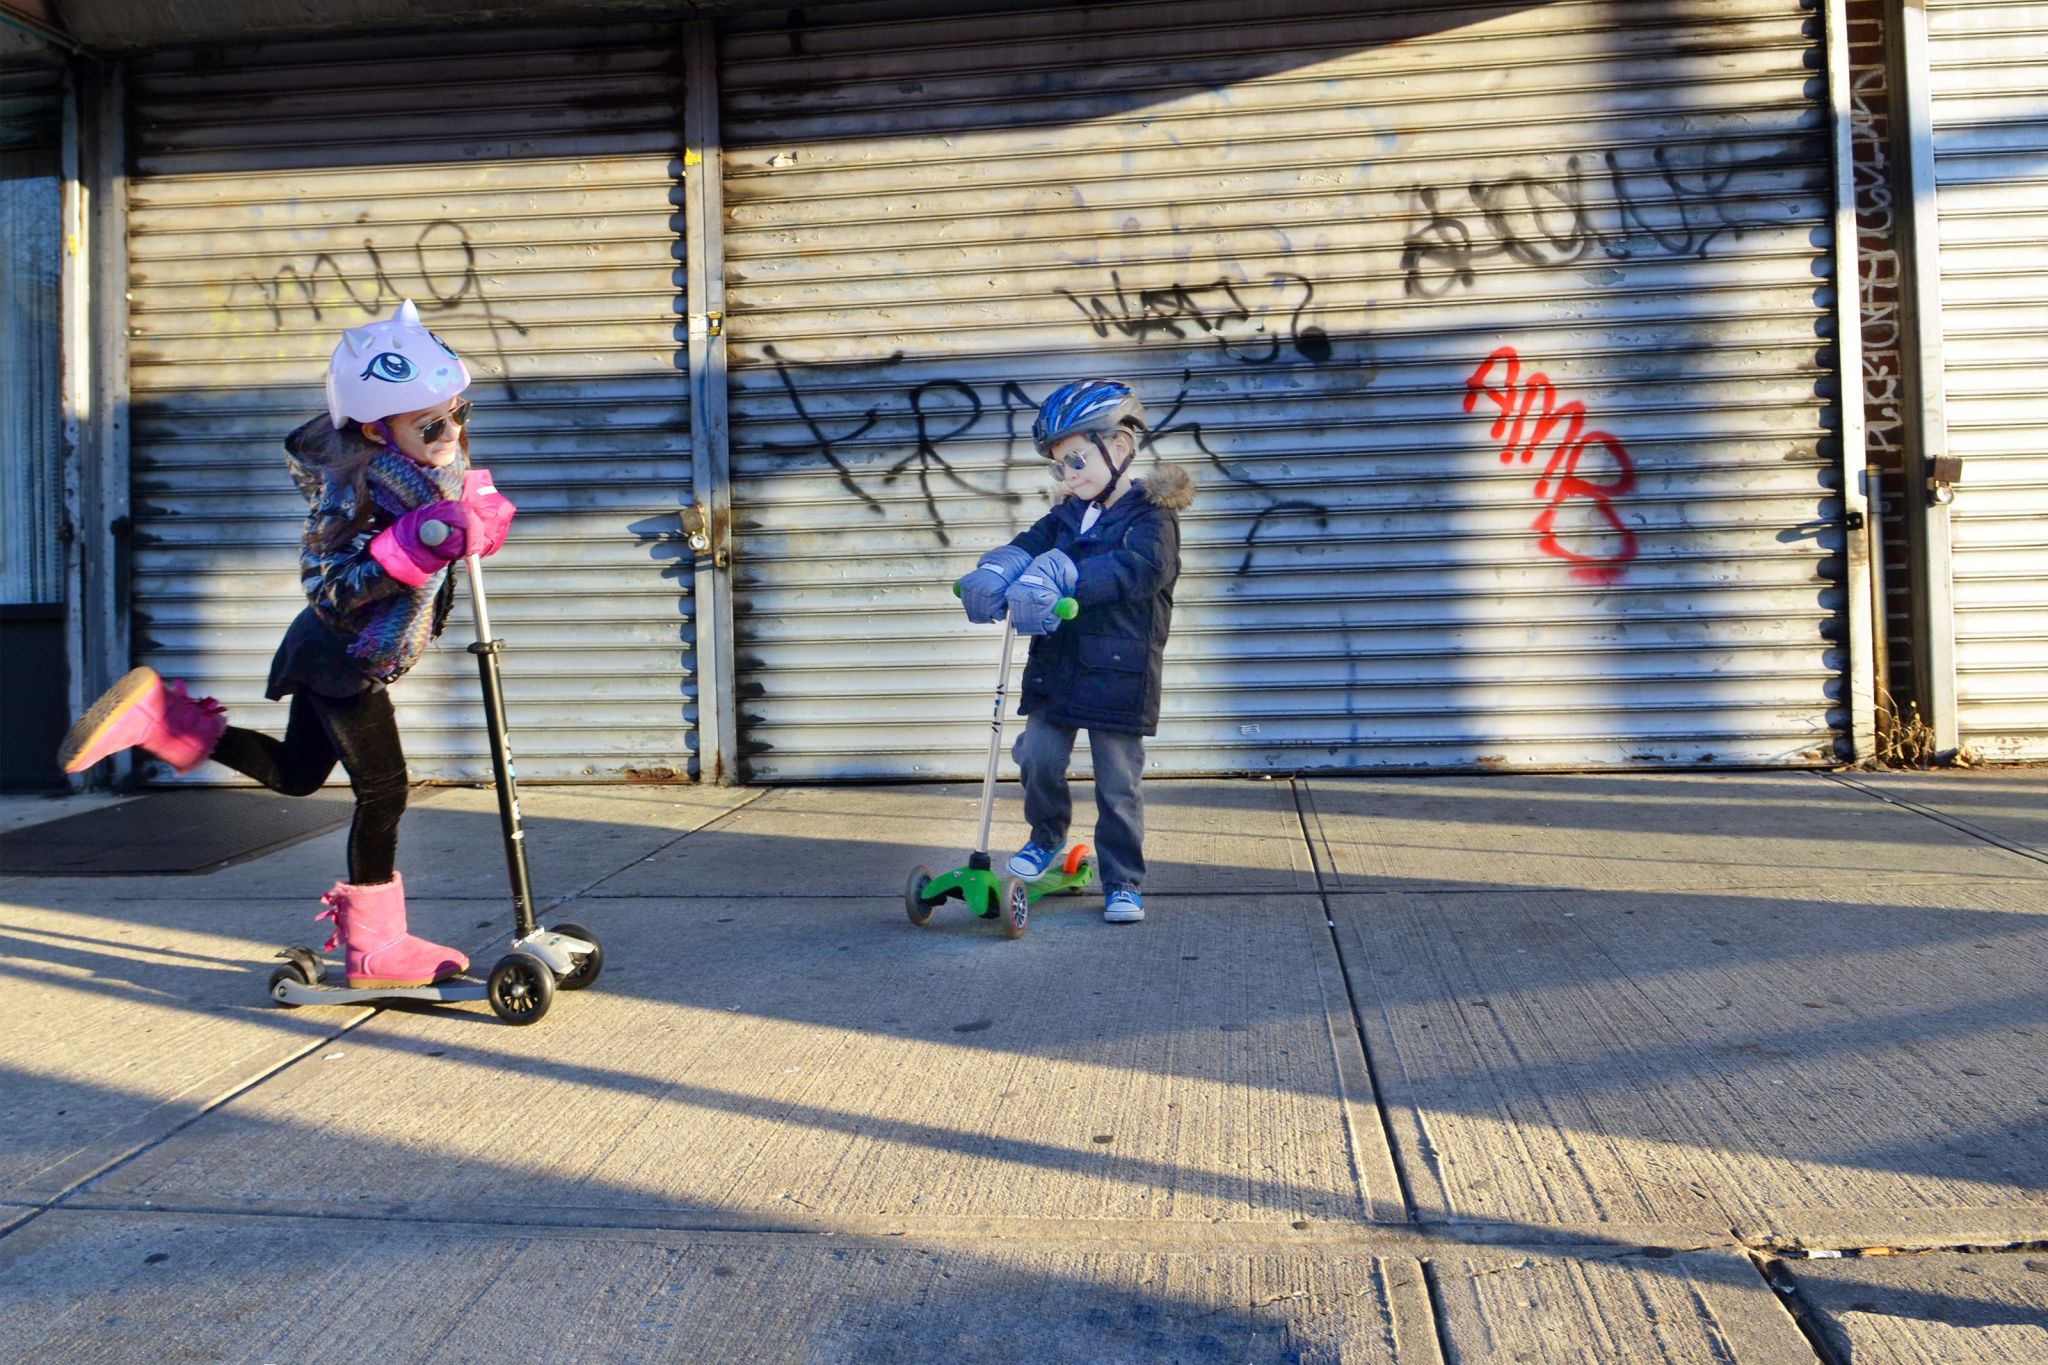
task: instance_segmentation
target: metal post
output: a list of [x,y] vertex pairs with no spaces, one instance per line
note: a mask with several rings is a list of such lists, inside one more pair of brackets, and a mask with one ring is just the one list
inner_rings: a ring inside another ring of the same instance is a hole
[[1894,121],[1905,155],[1899,159],[1902,182],[1896,195],[1901,243],[1902,407],[1906,430],[1905,521],[1908,529],[1913,589],[1912,613],[1916,688],[1939,753],[1951,753],[1959,743],[1955,670],[1950,512],[1948,503],[1937,499],[1935,473],[1949,462],[1931,98],[1931,57],[1924,0],[1891,0],[1886,13]]
[[732,786],[740,781],[734,686],[731,507],[722,232],[722,153],[715,23],[696,19],[684,26],[685,123],[683,155],[688,377],[693,458],[692,479],[703,547],[695,552],[693,587],[699,781]]
[[492,637],[480,558],[474,555],[465,557],[477,640],[467,648],[478,658],[498,801],[518,936],[522,940],[536,932],[533,900],[516,791],[516,778],[510,748],[498,661],[505,645]]
[[[68,63],[63,83],[60,164],[60,243],[59,296],[61,447],[61,522],[58,532],[63,548],[64,631],[67,672],[66,702],[69,716],[84,712],[88,690],[84,537],[87,523],[84,488],[93,381],[90,326],[91,192],[82,175],[81,60]],[[76,774],[66,779],[75,790],[84,780]]]
[[1841,445],[1846,604],[1849,636],[1848,678],[1852,760],[1868,759],[1876,753],[1876,640],[1883,622],[1873,620],[1872,581],[1877,514],[1870,496],[1871,481],[1865,429],[1861,298],[1855,190],[1850,58],[1845,0],[1826,0],[1826,56],[1832,136],[1834,196],[1833,259],[1839,426]]

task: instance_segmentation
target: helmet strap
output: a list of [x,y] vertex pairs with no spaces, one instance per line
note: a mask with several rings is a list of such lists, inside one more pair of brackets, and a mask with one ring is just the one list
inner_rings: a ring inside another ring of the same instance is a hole
[[1087,432],[1088,437],[1102,455],[1111,472],[1111,477],[1103,489],[1091,503],[1098,508],[1106,507],[1108,499],[1114,495],[1124,474],[1137,457],[1136,440],[1132,438],[1132,453],[1119,464],[1111,454],[1100,432]]

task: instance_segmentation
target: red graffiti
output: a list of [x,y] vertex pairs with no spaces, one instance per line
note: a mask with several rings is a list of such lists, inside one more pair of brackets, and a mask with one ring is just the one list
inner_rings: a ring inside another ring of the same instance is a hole
[[[1619,441],[1604,431],[1586,429],[1586,410],[1580,401],[1560,403],[1550,378],[1539,371],[1523,376],[1515,348],[1504,345],[1490,354],[1467,379],[1463,410],[1471,414],[1482,395],[1500,409],[1491,429],[1491,438],[1503,441],[1499,459],[1504,463],[1531,463],[1540,448],[1551,452],[1532,493],[1547,504],[1531,526],[1540,533],[1539,549],[1573,563],[1572,576],[1588,582],[1613,583],[1638,552],[1636,537],[1617,515],[1611,501],[1633,489],[1634,473],[1631,458]],[[1559,516],[1570,499],[1586,499],[1599,523],[1576,530],[1564,528],[1562,534],[1593,537],[1605,552],[1583,552],[1560,541]],[[1613,462],[1613,476],[1604,482],[1580,475],[1580,463],[1590,446],[1604,449]]]

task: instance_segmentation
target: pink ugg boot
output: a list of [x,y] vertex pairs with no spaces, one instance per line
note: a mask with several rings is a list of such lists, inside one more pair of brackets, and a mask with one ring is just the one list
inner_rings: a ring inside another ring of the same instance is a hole
[[59,766],[67,773],[79,772],[123,749],[138,745],[182,774],[190,771],[209,757],[227,726],[225,711],[213,698],[190,699],[181,680],[166,684],[153,669],[145,666],[132,669],[98,698],[70,729],[58,753]]
[[324,947],[331,952],[339,943],[344,949],[346,982],[352,988],[420,987],[467,970],[469,960],[460,953],[408,934],[402,877],[395,872],[390,881],[369,886],[340,882],[320,899],[330,908],[315,918],[334,921],[337,930]]

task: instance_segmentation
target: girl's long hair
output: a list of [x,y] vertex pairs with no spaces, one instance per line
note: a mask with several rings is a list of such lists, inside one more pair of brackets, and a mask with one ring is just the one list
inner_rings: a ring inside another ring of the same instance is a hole
[[[365,432],[361,423],[351,420],[338,429],[324,412],[303,423],[286,438],[289,468],[296,485],[311,507],[318,506],[326,489],[346,488],[351,518],[330,517],[307,525],[306,543],[315,553],[328,554],[346,546],[369,525],[375,508],[368,486],[370,460],[388,448]],[[463,461],[466,468],[469,454],[468,428],[459,429]]]

